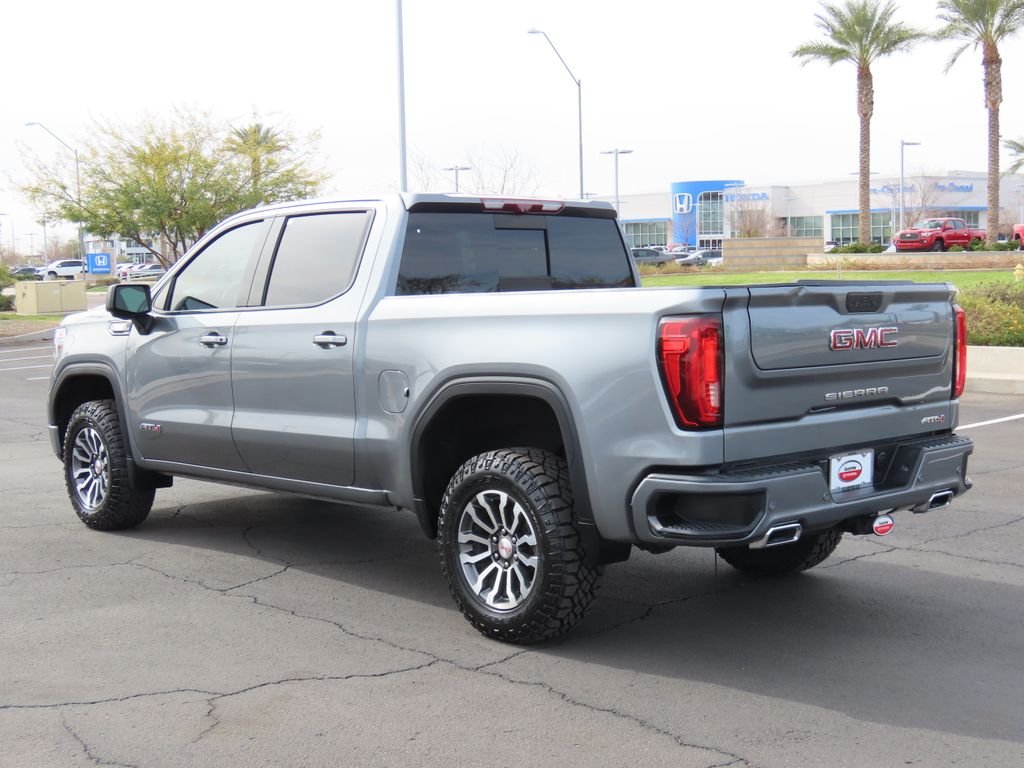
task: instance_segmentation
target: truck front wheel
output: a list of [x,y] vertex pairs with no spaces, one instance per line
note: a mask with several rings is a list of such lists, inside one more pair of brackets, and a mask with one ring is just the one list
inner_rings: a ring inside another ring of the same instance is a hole
[[726,547],[715,549],[719,556],[728,564],[742,572],[757,576],[781,576],[809,569],[823,562],[834,552],[842,536],[842,531],[838,528],[832,528],[821,532],[806,534],[794,543],[762,549],[751,549],[747,547]]
[[136,526],[148,516],[156,493],[153,488],[137,490],[130,487],[128,479],[128,450],[122,433],[118,411],[111,399],[85,402],[74,411],[69,421],[63,446],[66,486],[73,506],[80,519],[90,528],[101,530],[119,530]]
[[442,568],[456,603],[469,622],[487,637],[516,644],[536,643],[565,633],[581,619],[594,598],[602,568],[588,563],[583,540],[573,520],[571,485],[565,460],[545,450],[521,448],[490,451],[471,458],[460,467],[451,480],[442,500],[439,520],[438,545]]
[[944,252],[944,242],[938,238],[934,243],[932,250],[935,252]]

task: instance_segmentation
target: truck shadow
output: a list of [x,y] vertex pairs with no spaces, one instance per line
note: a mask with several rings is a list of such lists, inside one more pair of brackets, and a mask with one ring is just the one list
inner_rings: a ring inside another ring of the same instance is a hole
[[[534,648],[529,655],[517,659],[516,676],[525,680],[552,681],[546,672],[572,661],[672,681],[707,684],[828,709],[862,721],[1024,743],[1024,691],[1020,684],[1024,633],[1019,618],[1024,610],[1024,592],[1017,586],[929,571],[877,558],[842,563],[842,544],[834,560],[807,574],[764,582],[744,577],[716,560],[709,550],[680,549],[658,557],[635,551],[629,562],[608,567],[602,592],[589,617],[567,637]],[[149,555],[156,568],[173,571],[189,562],[189,578],[202,578],[203,558],[233,556],[239,586],[282,568],[319,577],[325,594],[338,593],[338,584],[380,594],[389,607],[373,617],[372,635],[386,637],[417,621],[424,651],[448,657],[474,632],[457,614],[439,570],[434,542],[425,539],[411,514],[358,509],[285,496],[239,492],[235,497],[189,505],[179,510],[160,505],[139,529],[120,535],[169,545]],[[272,584],[277,603],[303,599],[293,584],[272,579],[238,588],[258,595]],[[212,588],[231,589],[230,578]]]

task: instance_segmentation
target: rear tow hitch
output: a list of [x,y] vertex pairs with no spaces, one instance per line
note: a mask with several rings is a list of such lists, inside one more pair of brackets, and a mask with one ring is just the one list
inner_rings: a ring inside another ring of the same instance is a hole
[[865,535],[872,534],[880,536],[884,536],[890,533],[894,527],[895,523],[894,519],[888,514],[884,514],[876,516],[866,515],[847,520],[842,529],[854,535]]

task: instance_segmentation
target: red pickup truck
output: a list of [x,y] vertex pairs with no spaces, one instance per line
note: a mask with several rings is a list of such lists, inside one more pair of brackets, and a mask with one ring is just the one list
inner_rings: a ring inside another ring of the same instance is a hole
[[962,218],[929,218],[918,222],[912,227],[899,232],[894,243],[897,251],[935,251],[940,252],[956,245],[966,248],[977,240],[986,240],[986,231],[969,228]]
[[1018,224],[1013,227],[1012,239],[1018,242],[1018,249],[1024,248],[1024,223]]

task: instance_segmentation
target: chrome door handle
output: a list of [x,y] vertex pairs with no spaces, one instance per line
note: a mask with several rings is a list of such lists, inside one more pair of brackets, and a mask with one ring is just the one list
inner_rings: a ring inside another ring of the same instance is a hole
[[228,340],[227,337],[216,332],[212,332],[200,337],[199,343],[210,348],[216,346],[221,346],[226,345]]
[[313,336],[313,343],[318,346],[324,349],[329,349],[343,346],[347,344],[347,339],[344,335],[336,334],[332,332],[327,332]]

